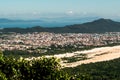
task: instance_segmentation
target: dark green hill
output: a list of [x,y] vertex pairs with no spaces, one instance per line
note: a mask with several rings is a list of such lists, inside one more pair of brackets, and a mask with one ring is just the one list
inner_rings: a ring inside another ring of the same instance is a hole
[[69,26],[66,27],[70,27],[72,30],[76,30],[76,32],[83,32],[84,34],[84,32],[88,33],[92,33],[101,32],[99,33],[104,32],[119,32],[120,30],[120,22],[116,22],[109,19],[98,19],[100,20],[95,20],[95,21],[82,24],[78,24]]
[[83,64],[79,66],[75,67],[71,68],[73,67],[69,68],[66,68],[63,70],[71,75],[76,75],[74,76],[82,80],[120,80],[120,58],[117,59],[116,59],[108,61],[99,62],[86,64]]
[[102,19],[94,20],[96,21],[80,24],[68,25],[64,27],[60,27],[46,28],[38,26],[37,27],[27,28],[5,28],[0,30],[2,32],[17,32],[21,33],[34,32],[47,32],[62,33],[96,33],[111,32],[120,32],[120,22],[116,22],[109,19],[105,19],[101,18]]

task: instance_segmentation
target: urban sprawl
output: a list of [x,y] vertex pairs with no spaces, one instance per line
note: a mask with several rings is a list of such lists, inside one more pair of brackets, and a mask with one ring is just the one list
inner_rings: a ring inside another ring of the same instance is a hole
[[44,47],[48,47],[52,45],[57,45],[55,46],[59,45],[63,46],[68,45],[73,45],[77,46],[75,45],[84,46],[100,46],[110,44],[116,43],[120,43],[120,32],[113,32],[99,33],[101,34],[95,33],[92,34],[88,33],[53,33],[43,32],[37,33],[39,32],[35,32],[33,33],[28,33],[24,34],[16,33],[12,33],[6,34],[0,33],[0,50],[26,50],[30,48]]

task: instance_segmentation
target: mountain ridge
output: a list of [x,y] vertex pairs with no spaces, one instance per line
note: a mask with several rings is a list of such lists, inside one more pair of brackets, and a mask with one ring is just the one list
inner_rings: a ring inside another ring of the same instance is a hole
[[3,23],[7,22],[32,22],[39,21],[43,22],[43,20],[23,20],[17,19],[19,20],[15,20],[4,18],[0,18],[0,23],[1,23],[5,22]]
[[24,28],[26,29],[20,28],[5,28],[1,30],[0,31],[3,32],[16,32],[20,33],[35,32],[47,32],[62,33],[97,33],[112,32],[120,32],[120,22],[112,21],[114,20],[101,18],[100,19],[92,21],[93,22],[89,22],[81,24],[67,25],[63,27],[58,27],[50,28],[46,27],[46,28],[40,26],[36,26],[31,28]]

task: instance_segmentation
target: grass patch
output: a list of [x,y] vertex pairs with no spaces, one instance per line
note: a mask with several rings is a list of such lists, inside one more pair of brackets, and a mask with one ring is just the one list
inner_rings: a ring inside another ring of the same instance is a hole
[[64,61],[66,62],[64,63],[70,63],[83,60],[89,59],[87,58],[87,54],[80,54],[70,57],[65,57],[61,59]]

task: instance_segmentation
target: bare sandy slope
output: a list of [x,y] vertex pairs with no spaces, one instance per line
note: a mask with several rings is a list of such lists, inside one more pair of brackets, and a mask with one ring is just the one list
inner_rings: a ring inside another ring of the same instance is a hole
[[90,59],[79,61],[71,63],[63,63],[64,67],[75,67],[82,64],[94,63],[97,62],[111,60],[117,58],[119,58],[120,56],[120,46],[116,46],[112,47],[108,47],[96,48],[91,50],[83,51],[79,52],[79,51],[75,53],[79,53],[88,54],[88,58],[90,58]]
[[[68,57],[72,57],[76,55],[83,54],[87,54],[87,58],[89,59],[74,62],[70,63],[64,63],[62,60],[61,64],[65,67],[75,67],[82,64],[94,63],[97,62],[111,60],[117,58],[119,58],[120,56],[120,46],[115,46],[113,47],[106,47],[96,48],[89,50],[81,51],[77,51],[72,53],[68,53],[55,55],[46,55],[46,57],[54,57],[61,58]],[[26,60],[28,60],[35,59],[33,58],[29,59]],[[39,56],[37,59],[40,58]]]

